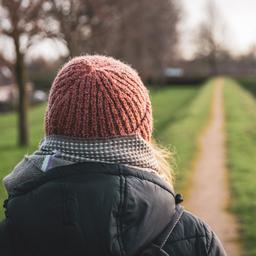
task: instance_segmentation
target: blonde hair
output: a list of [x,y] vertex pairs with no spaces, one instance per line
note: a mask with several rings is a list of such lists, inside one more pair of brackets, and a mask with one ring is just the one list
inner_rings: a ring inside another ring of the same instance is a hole
[[176,164],[174,159],[174,155],[175,153],[173,149],[170,149],[170,147],[164,146],[156,141],[156,139],[152,138],[150,142],[149,142],[153,150],[155,156],[158,162],[159,166],[159,175],[163,178],[172,186],[173,186],[175,181],[175,177],[174,168]]

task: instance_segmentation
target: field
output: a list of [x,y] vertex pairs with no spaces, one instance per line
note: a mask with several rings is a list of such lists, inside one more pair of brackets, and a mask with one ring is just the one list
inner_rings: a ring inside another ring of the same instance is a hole
[[256,255],[256,223],[255,219],[256,213],[256,163],[256,159],[255,155],[256,151],[256,103],[255,99],[251,93],[256,91],[255,85],[247,85],[245,89],[235,82],[231,80],[227,80],[224,92],[225,99],[226,119],[227,147],[228,166],[230,171],[231,187],[233,196],[232,207],[233,210],[239,218],[242,233],[241,235],[245,249],[245,255]]
[[[7,114],[0,116],[0,179],[2,180],[3,177],[8,174],[11,169],[21,160],[24,154],[28,154],[33,152],[33,151],[37,146],[43,133],[43,126],[42,128],[43,120],[43,112],[46,105],[41,105],[30,110],[29,117],[30,135],[31,137],[30,142],[30,146],[27,148],[16,148],[17,135],[16,131],[17,123],[17,119],[15,114]],[[3,201],[7,195],[6,194],[1,182],[0,191],[0,204],[1,206]],[[1,208],[0,215],[0,220],[3,216],[3,212]]]
[[[224,106],[225,124],[224,131],[226,135],[226,161],[229,173],[231,196],[231,210],[238,217],[240,236],[243,247],[244,255],[256,255],[256,223],[255,219],[256,209],[256,180],[255,175],[256,167],[256,159],[255,155],[256,149],[256,85],[253,83],[240,84],[230,79],[225,79],[223,88],[224,96]],[[174,151],[177,164],[175,169],[176,173],[176,191],[181,192],[186,194],[192,172],[189,171],[192,169],[195,157],[198,152],[198,138],[206,126],[211,112],[211,105],[213,93],[213,79],[204,84],[199,86],[171,86],[160,89],[149,88],[153,106],[154,124],[154,129],[153,134],[159,143],[166,145]],[[17,149],[16,144],[17,135],[16,130],[17,122],[15,114],[8,114],[0,116],[0,178],[2,179],[22,158],[26,154],[32,153],[36,148],[43,134],[43,117],[45,108],[45,104],[32,108],[29,114],[31,145],[27,148]],[[0,205],[7,196],[3,186],[0,186]],[[1,208],[0,215],[0,219],[3,218],[3,212]]]
[[[156,129],[156,136],[160,142],[170,147],[174,151],[177,165],[176,170],[177,173],[176,178],[176,189],[185,192],[185,186],[189,178],[189,171],[192,166],[193,160],[197,151],[197,143],[198,137],[207,122],[210,111],[212,92],[212,81],[210,81],[205,84],[193,94],[194,97],[188,99],[180,106],[173,110],[171,108],[174,102],[178,100],[178,97],[174,95],[172,101],[168,94],[161,92],[153,96],[153,109],[155,105],[155,115]],[[183,88],[179,89],[180,93],[184,95],[185,92]],[[157,108],[160,104],[164,104],[158,110]],[[195,90],[197,88],[191,87]]]
[[[189,165],[195,152],[196,140],[197,136],[200,132],[200,129],[207,118],[211,94],[211,88],[210,83],[204,86],[173,86],[158,90],[150,89],[152,101],[155,126],[154,135],[160,142],[175,149],[178,163],[177,172],[177,186],[181,188],[181,181],[185,180],[182,174]],[[16,149],[16,115],[12,114],[4,115],[0,117],[0,156],[1,162],[0,169],[0,178],[2,179],[21,159],[24,154],[32,153],[36,148],[43,133],[43,116],[45,105],[34,108],[30,110],[29,116],[31,139],[31,144],[30,148]],[[0,186],[0,205],[6,196],[3,186]],[[0,218],[4,217],[2,209],[0,212]]]

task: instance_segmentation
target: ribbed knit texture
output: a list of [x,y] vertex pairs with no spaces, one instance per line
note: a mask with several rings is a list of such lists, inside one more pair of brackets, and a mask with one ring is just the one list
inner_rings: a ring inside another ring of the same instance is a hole
[[151,104],[147,88],[143,84],[136,71],[129,66],[121,62],[110,57],[96,55],[88,56],[75,57],[65,65],[59,72],[53,83],[50,91],[47,110],[45,116],[45,135],[61,135],[79,138],[105,138],[133,134],[138,134],[148,141],[151,139],[152,129],[152,115]]

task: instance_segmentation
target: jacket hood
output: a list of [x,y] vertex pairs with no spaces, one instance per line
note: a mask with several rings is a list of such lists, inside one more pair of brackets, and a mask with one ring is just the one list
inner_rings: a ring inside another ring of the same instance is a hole
[[117,164],[90,162],[83,162],[51,169],[36,181],[25,182],[17,187],[14,194],[10,197],[7,207],[7,214],[15,234],[19,237],[19,241],[31,255],[69,255],[136,255],[157,237],[166,227],[175,211],[175,201],[173,189],[161,178],[154,174],[123,165]]

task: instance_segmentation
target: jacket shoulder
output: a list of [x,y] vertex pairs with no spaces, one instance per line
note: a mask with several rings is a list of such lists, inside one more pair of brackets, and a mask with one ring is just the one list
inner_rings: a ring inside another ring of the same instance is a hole
[[225,256],[226,254],[224,249],[221,243],[216,235],[210,227],[210,226],[200,219],[200,218],[185,210],[182,216],[176,226],[166,243],[164,249],[171,255],[177,255],[182,256],[189,255],[191,256],[196,255]]

